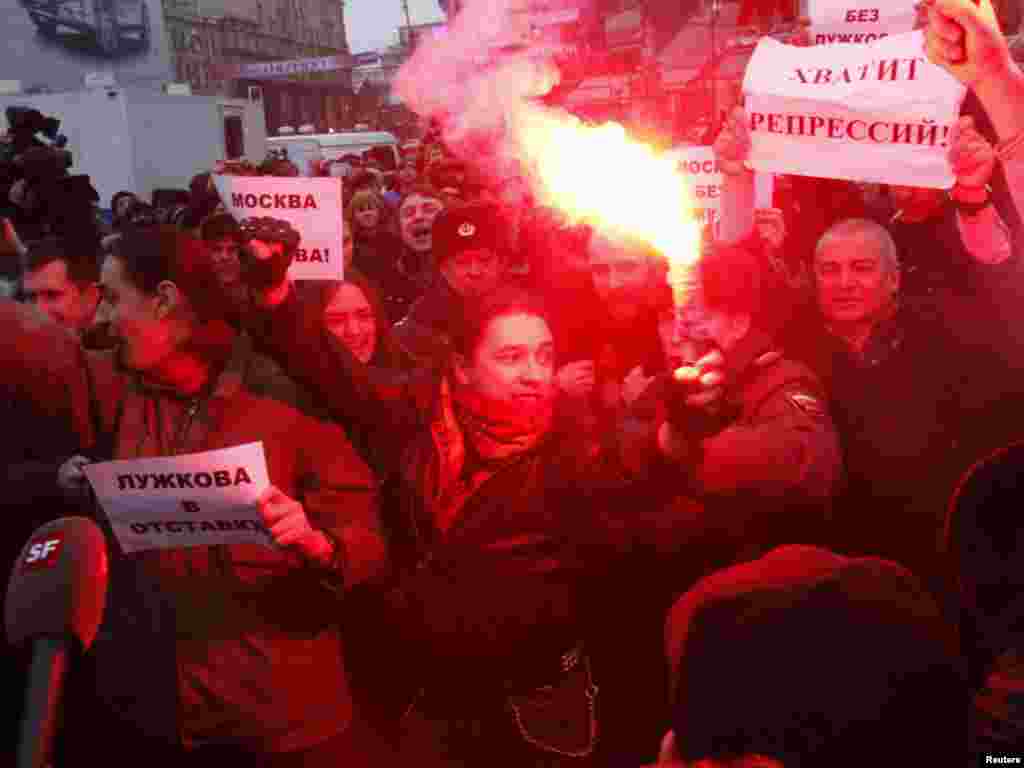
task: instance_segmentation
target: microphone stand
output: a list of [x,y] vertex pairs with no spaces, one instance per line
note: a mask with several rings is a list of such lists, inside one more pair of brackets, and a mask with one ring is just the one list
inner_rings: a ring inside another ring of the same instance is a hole
[[53,752],[53,746],[59,723],[59,713],[68,663],[69,642],[67,638],[51,635],[36,639],[30,673],[30,685],[25,694],[25,709],[20,729],[17,768],[50,768]]

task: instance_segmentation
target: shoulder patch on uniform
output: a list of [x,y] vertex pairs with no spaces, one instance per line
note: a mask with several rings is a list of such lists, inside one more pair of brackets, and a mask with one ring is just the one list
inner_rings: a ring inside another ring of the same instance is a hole
[[788,394],[788,400],[800,410],[813,418],[820,419],[825,419],[827,416],[827,410],[824,404],[821,400],[814,396],[803,392],[797,392]]

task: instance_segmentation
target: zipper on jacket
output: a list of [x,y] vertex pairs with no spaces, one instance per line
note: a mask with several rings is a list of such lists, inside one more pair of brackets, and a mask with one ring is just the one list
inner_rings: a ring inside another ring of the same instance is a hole
[[191,400],[186,411],[184,419],[176,437],[173,452],[176,454],[182,450],[185,440],[201,404],[200,399],[196,398]]
[[[173,453],[178,454],[184,446],[185,441],[202,403],[201,398],[193,398],[189,403],[180,429],[176,438],[176,443]],[[227,553],[225,545],[217,545],[211,548],[211,562],[212,570],[222,576],[229,572]]]

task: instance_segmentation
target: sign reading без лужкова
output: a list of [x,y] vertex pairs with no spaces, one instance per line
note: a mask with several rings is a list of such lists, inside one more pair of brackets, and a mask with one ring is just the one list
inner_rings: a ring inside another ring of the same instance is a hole
[[834,44],[858,44],[871,43],[893,34],[901,34],[913,31],[917,16],[917,0],[838,0],[808,0],[808,14],[811,40],[815,45]]

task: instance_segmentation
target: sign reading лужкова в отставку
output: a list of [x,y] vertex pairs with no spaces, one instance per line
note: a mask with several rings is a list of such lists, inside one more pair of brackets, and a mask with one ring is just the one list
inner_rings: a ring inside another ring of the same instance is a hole
[[271,535],[264,525],[256,502],[270,484],[262,443],[252,443],[229,448],[179,456],[110,461],[86,465],[83,470],[112,526],[113,532],[125,552],[238,543],[251,543],[274,547]]

